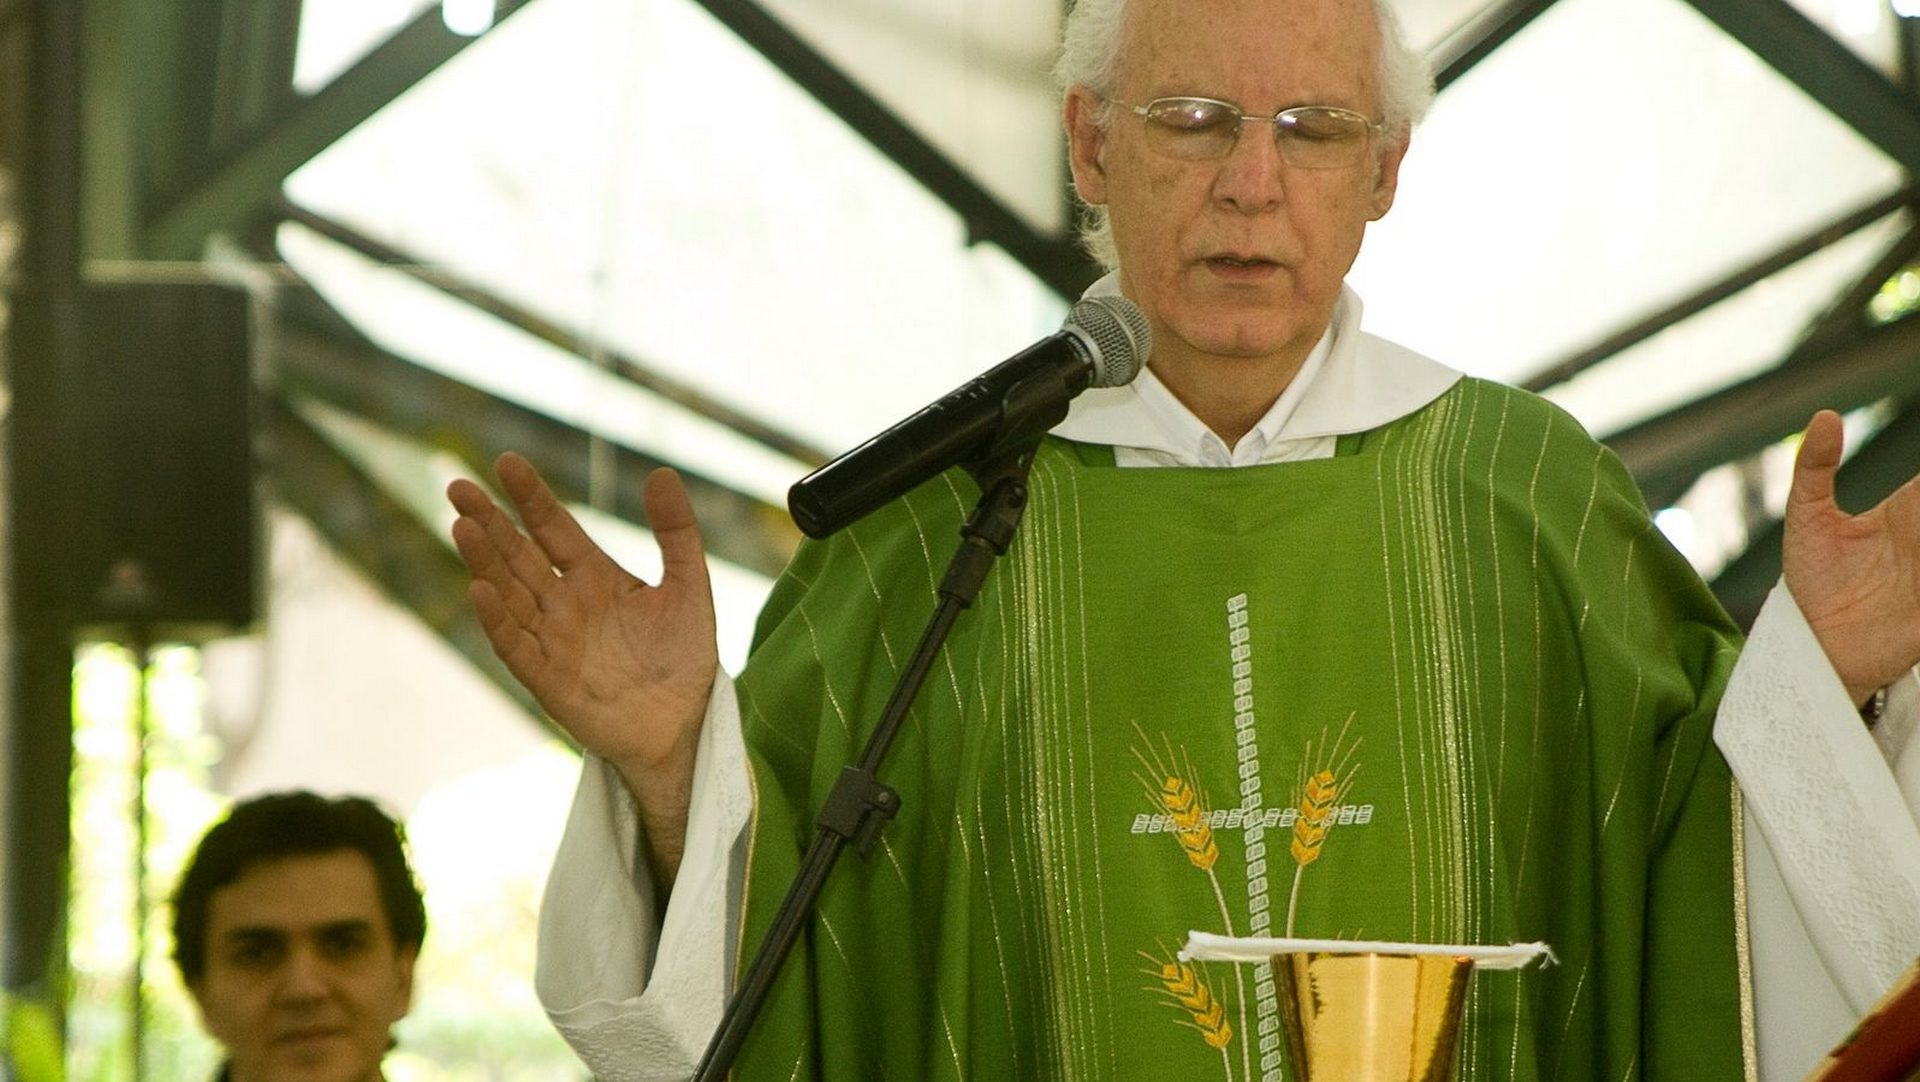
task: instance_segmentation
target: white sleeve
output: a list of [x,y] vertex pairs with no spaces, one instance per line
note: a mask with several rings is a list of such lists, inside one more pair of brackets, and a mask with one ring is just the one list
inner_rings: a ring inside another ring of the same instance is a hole
[[1757,619],[1719,707],[1713,735],[1741,787],[1746,821],[1746,898],[1753,964],[1757,1031],[1763,1079],[1798,1079],[1805,1075],[1920,953],[1920,830],[1911,793],[1920,793],[1920,765],[1910,739],[1918,696],[1911,673],[1896,684],[1880,731],[1869,732],[1783,583],[1776,586]]
[[716,681],[697,751],[685,853],[662,923],[658,918],[654,886],[643,856],[637,810],[618,773],[604,761],[588,756],[541,906],[535,988],[554,1026],[603,1082],[649,1082],[690,1077],[721,1017],[729,991],[738,937],[744,830],[753,806],[734,684],[723,674]]

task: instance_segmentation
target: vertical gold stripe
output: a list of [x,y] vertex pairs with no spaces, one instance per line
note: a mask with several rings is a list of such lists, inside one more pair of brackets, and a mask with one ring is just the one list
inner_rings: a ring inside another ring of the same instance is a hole
[[747,954],[745,947],[748,922],[746,917],[751,899],[753,883],[754,856],[763,804],[760,798],[756,772],[749,761],[747,768],[752,810],[747,824],[747,841],[743,871],[739,915],[735,932],[735,984],[744,976],[743,967]]
[[[1076,710],[1075,726],[1081,737],[1086,758],[1082,779],[1088,802],[1089,824],[1103,821],[1094,767],[1100,739],[1086,705],[1092,701],[1094,661],[1089,648],[1094,639],[1087,626],[1088,586],[1084,556],[1086,545],[1083,504],[1076,471],[1060,468],[1060,460],[1052,455],[1041,461],[1040,479],[1048,483],[1055,505],[1055,528],[1064,539],[1074,569],[1069,581],[1064,575],[1062,587],[1070,598],[1075,627],[1062,629],[1070,636],[1061,651],[1062,684],[1069,689],[1068,700]],[[1095,1002],[1116,1002],[1118,993],[1113,984],[1114,969],[1106,960],[1115,955],[1108,931],[1106,904],[1109,892],[1104,876],[1106,860],[1102,850],[1102,832],[1096,827],[1086,832],[1094,874],[1087,915],[1088,977],[1101,983]],[[1090,1052],[1096,1057],[1104,1050],[1106,1060],[1105,1077],[1119,1077],[1117,1044],[1111,1031],[1090,1032]]]
[[1737,783],[1730,783],[1731,795],[1730,809],[1734,882],[1734,908],[1744,1072],[1745,1082],[1758,1082],[1757,1031],[1747,893],[1747,875],[1744,848],[1744,813],[1743,800]]

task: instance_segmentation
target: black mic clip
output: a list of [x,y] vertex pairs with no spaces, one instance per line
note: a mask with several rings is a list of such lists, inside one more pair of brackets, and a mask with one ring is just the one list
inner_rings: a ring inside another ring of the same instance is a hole
[[878,780],[871,771],[850,764],[843,771],[825,800],[816,820],[817,825],[851,842],[863,858],[867,857],[878,840],[880,831],[900,808],[900,797],[896,791]]
[[1047,433],[1065,419],[1069,411],[1069,400],[1086,388],[1087,376],[1085,369],[1071,373],[1055,369],[1036,372],[1008,387],[1000,403],[1000,423],[996,426],[994,438],[978,460],[963,464],[979,481],[983,472],[998,473],[995,464],[1033,452]]

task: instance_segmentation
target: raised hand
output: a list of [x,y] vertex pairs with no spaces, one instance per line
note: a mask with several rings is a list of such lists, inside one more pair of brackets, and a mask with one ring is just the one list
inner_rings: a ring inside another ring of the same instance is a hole
[[1834,501],[1834,478],[1843,455],[1843,427],[1839,415],[1823,409],[1813,417],[1800,447],[1785,516],[1783,567],[1787,584],[1856,705],[1920,663],[1920,479],[1910,480],[1879,505],[1860,515],[1847,515]]
[[471,576],[469,595],[493,649],[554,720],[585,748],[615,766],[638,804],[657,876],[670,886],[682,853],[697,738],[718,667],[713,600],[697,523],[684,484],[673,470],[656,470],[646,481],[644,499],[648,520],[662,550],[664,573],[656,586],[625,571],[592,540],[525,459],[508,452],[494,464],[500,485],[526,527],[523,533],[476,483],[453,481],[446,494],[459,514],[451,534]]

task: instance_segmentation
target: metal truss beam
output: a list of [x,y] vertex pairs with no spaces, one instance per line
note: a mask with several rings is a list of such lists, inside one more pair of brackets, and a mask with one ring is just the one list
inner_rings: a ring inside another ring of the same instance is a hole
[[[141,252],[151,259],[197,259],[205,238],[218,231],[244,231],[269,212],[287,176],[477,40],[447,31],[437,6],[430,8],[312,97],[306,98],[248,142],[223,156],[199,175],[145,207]],[[499,0],[499,21],[523,7],[529,0]]]
[[[503,451],[518,450],[539,467],[563,499],[583,500],[589,490],[588,465],[591,437],[583,431],[391,355],[362,337],[309,290],[283,289],[278,298],[276,391],[291,396],[310,395],[403,434],[450,451],[481,471]],[[681,466],[702,525],[703,538],[714,555],[771,577],[782,571],[799,537],[784,509],[756,500]],[[663,462],[623,448],[625,467],[618,471],[608,512],[636,523],[646,522],[641,490],[646,474]]]
[[1443,91],[1512,38],[1553,5],[1556,0],[1504,0],[1441,43],[1429,58],[1435,73],[1436,89]]
[[43,515],[53,480],[41,459],[51,440],[60,375],[83,347],[81,329],[61,314],[78,292],[80,273],[80,200],[83,25],[78,3],[16,0],[5,11],[8,24],[0,38],[0,162],[16,180],[21,243],[5,281],[7,318],[0,326],[10,405],[0,436],[0,513],[6,527],[0,537],[7,573],[0,593],[9,661],[0,673],[1,751],[7,784],[0,794],[0,837],[6,845],[0,882],[0,981],[10,1000],[35,1005],[62,1026],[69,982],[65,936],[68,895],[73,644],[66,622],[33,600],[46,592],[45,562],[57,558],[60,535]]
[[1801,430],[1817,409],[1830,408],[1846,412],[1889,398],[1904,401],[1920,397],[1920,319],[1911,318],[1871,330],[1846,343],[1792,365],[1780,367],[1624,431],[1606,440],[1633,474],[1653,507],[1667,506],[1708,469],[1744,458]]
[[1840,345],[1869,329],[1869,305],[1889,280],[1920,257],[1920,217],[1910,216],[1906,231],[1858,278],[1854,285],[1817,318],[1801,342],[1786,359],[1785,364],[1796,364]]
[[698,0],[701,6],[954,211],[965,221],[970,238],[994,243],[1063,298],[1076,298],[1097,276],[1097,269],[1072,240],[1042,235],[906,122],[857,84],[838,67],[753,0]]
[[544,716],[541,707],[496,658],[468,600],[466,572],[456,554],[402,504],[386,494],[281,397],[269,397],[263,410],[263,431],[272,452],[265,466],[274,494],[315,525],[336,551],[473,663],[483,674],[536,717]]
[[1616,332],[1592,346],[1551,365],[1522,384],[1525,389],[1536,392],[1564,383],[1652,336],[1715,305],[1818,252],[1858,230],[1914,202],[1917,194],[1911,189],[1902,189],[1793,241],[1770,254],[1695,293]]
[[[443,267],[429,267],[396,248],[360,234],[348,226],[285,202],[278,209],[285,219],[308,228],[331,241],[472,306],[559,349],[581,355],[582,340],[535,313],[491,291],[467,281]],[[611,350],[606,354],[612,371],[639,386],[777,452],[811,466],[821,465],[830,457],[827,452],[714,399],[690,385],[662,374],[652,367]]]
[[1909,173],[1920,173],[1920,110],[1914,99],[1785,0],[1688,0],[1698,11],[1898,162]]

